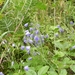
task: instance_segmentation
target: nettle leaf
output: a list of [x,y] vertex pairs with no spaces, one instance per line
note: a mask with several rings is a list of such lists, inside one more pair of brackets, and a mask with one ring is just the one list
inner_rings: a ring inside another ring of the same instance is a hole
[[61,69],[60,73],[58,74],[61,75],[67,75],[67,73],[66,69]]
[[28,70],[30,71],[26,71],[26,75],[37,75],[35,71],[33,70]]
[[71,65],[70,68],[74,73],[75,71],[75,65]]
[[46,66],[42,67],[38,72],[38,75],[42,75],[46,73],[48,71],[49,67],[50,66]]

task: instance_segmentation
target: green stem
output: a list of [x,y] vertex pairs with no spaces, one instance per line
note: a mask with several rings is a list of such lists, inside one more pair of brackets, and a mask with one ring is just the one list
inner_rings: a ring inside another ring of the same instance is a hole
[[3,12],[5,9],[9,1],[10,0],[7,0],[2,9],[0,13],[4,13]]

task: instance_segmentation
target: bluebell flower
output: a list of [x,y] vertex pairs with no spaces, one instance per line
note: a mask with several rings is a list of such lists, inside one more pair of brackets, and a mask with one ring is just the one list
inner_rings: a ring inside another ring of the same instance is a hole
[[35,34],[39,34],[39,30],[37,30],[36,29]]
[[28,23],[24,24],[25,27],[29,26],[28,25]]
[[4,75],[3,72],[0,72],[0,75]]
[[25,30],[25,33],[29,32],[29,30]]
[[34,38],[34,34],[30,34],[30,38]]
[[73,25],[75,23],[72,21],[70,21],[70,24]]
[[23,50],[25,49],[25,46],[21,46],[20,49]]
[[26,46],[26,50],[29,51],[30,50],[30,46]]
[[24,70],[27,71],[29,70],[29,67],[28,66],[24,66]]
[[28,60],[32,60],[32,57],[29,57]]
[[28,29],[31,31],[33,31],[33,28]]
[[36,35],[35,37],[34,35],[34,41],[37,42],[41,39]]
[[55,37],[58,37],[60,35],[57,33],[55,33]]
[[61,28],[60,25],[57,25],[57,28]]
[[28,43],[28,40],[26,39],[23,40],[24,43]]
[[63,30],[65,29],[59,28],[59,32],[62,33],[65,31]]
[[25,36],[26,34],[26,36],[30,36],[30,32],[26,32]]

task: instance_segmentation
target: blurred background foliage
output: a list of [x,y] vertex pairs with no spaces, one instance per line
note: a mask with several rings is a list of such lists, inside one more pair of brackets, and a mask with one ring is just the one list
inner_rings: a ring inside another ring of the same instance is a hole
[[[22,38],[23,34],[24,27],[23,29],[24,24],[28,22],[29,23],[40,24],[41,26],[40,31],[41,29],[41,33],[46,33],[44,34],[48,33],[50,37],[49,37],[48,41],[47,39],[45,45],[44,49],[46,48],[48,49],[46,50],[43,51],[43,55],[48,59],[46,59],[49,64],[53,64],[52,65],[56,71],[60,72],[60,70],[64,69],[62,68],[66,68],[67,72],[68,70],[68,75],[73,75],[73,72],[69,69],[71,68],[69,68],[71,64],[75,64],[74,59],[75,61],[75,53],[70,51],[70,47],[74,45],[75,39],[74,37],[75,33],[71,33],[75,31],[75,25],[70,25],[71,20],[72,21],[75,22],[75,1],[73,0],[54,0],[56,1],[52,0],[0,0],[0,34],[2,37],[2,33],[4,35],[8,33],[7,31],[11,32],[12,30],[15,33],[12,38],[11,34],[10,34],[5,37],[8,41],[13,42],[13,41],[17,41],[18,44],[20,38],[20,41],[22,41],[21,38]],[[59,38],[54,38],[54,34],[58,32],[58,28],[57,30],[56,26],[59,25],[64,29],[65,33],[64,34],[60,34],[59,32]],[[49,53],[48,55],[44,54],[48,50]],[[69,36],[71,36],[71,38],[66,38]],[[54,50],[57,49],[58,51]],[[21,36],[21,37],[17,37],[20,36]],[[10,37],[10,41],[9,39]],[[41,52],[41,49],[40,50]]]

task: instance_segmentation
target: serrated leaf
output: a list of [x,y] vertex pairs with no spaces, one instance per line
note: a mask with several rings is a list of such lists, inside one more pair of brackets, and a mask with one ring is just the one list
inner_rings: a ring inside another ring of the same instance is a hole
[[75,65],[71,65],[70,68],[74,73],[75,71]]
[[46,73],[48,71],[49,67],[50,66],[46,66],[42,67],[38,72],[38,75],[42,75]]
[[60,73],[58,74],[61,75],[67,75],[67,73],[66,69],[61,69]]

